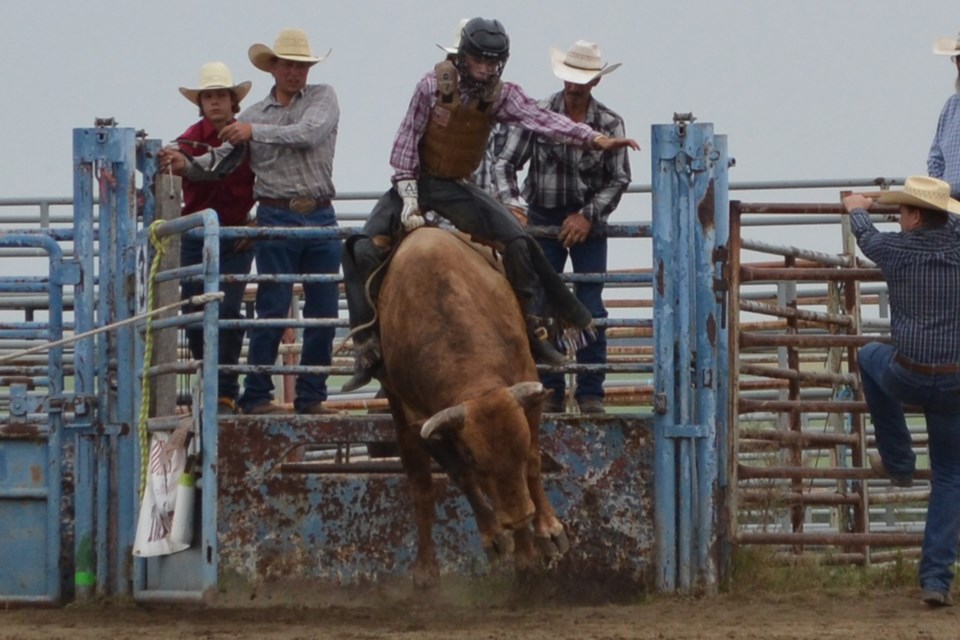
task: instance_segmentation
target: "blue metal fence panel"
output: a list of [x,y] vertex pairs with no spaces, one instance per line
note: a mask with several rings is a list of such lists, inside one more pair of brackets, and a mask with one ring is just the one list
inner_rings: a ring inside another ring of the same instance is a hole
[[717,588],[717,496],[720,461],[717,452],[717,414],[726,410],[726,402],[717,400],[718,379],[726,376],[725,359],[719,350],[722,300],[718,300],[717,217],[727,217],[727,173],[726,143],[722,136],[714,136],[712,125],[679,119],[672,124],[652,127],[653,181],[655,397],[655,422],[657,486],[656,516],[658,547],[658,587],[663,591]]
[[[199,477],[200,515],[196,542],[191,548],[173,555],[135,560],[134,595],[139,600],[197,600],[216,590],[219,577],[219,542],[217,534],[218,507],[218,420],[200,420],[201,467],[197,472]],[[220,229],[216,212],[208,210],[165,222],[154,230],[159,240],[202,227],[204,242],[204,259],[201,271],[205,293],[217,293],[220,289],[219,259]],[[219,303],[214,301],[205,305],[202,314],[205,347],[201,373],[202,392],[199,407],[192,407],[202,415],[217,416],[218,342]],[[135,242],[146,252],[148,265],[155,255],[145,228]],[[154,329],[169,326],[181,326],[190,319],[185,314],[162,321],[154,321]],[[179,269],[158,272],[156,281],[160,282]],[[137,357],[141,371],[143,362],[143,347],[141,343]]]
[[[61,598],[61,581],[60,577],[62,538],[61,522],[62,444],[64,397],[63,347],[47,348],[48,384],[36,390],[21,382],[10,384],[9,414],[0,421],[0,602],[57,603]],[[49,258],[47,289],[49,297],[48,319],[44,327],[33,322],[29,337],[41,343],[58,343],[63,337],[63,286],[71,284],[75,271],[64,265],[61,250],[53,239],[43,234],[0,234],[0,247],[34,247],[43,250]],[[7,276],[1,279],[6,285],[14,284],[19,278]]]
[[675,315],[678,304],[676,279],[671,276],[676,233],[675,226],[675,206],[676,174],[672,166],[679,151],[674,128],[666,126],[653,126],[651,133],[651,143],[653,182],[652,196],[654,301],[654,369],[654,440],[655,506],[655,536],[657,547],[657,587],[662,590],[671,591],[675,589],[677,572],[676,507],[677,497],[675,441],[667,436],[668,427],[676,422],[668,413],[674,411],[675,373],[677,361]]
[[[71,425],[75,436],[76,476],[74,505],[76,597],[82,599],[97,595],[129,593],[128,552],[133,540],[134,506],[134,440],[129,430],[135,422],[135,389],[133,327],[125,326],[79,341],[76,347],[76,387],[81,407]],[[75,246],[81,273],[76,293],[75,311],[77,331],[84,332],[130,318],[134,300],[130,285],[133,273],[136,220],[136,181],[137,141],[133,128],[98,127],[74,130],[74,220]],[[94,215],[94,182],[98,192],[98,215]]]
[[[45,472],[48,444],[46,440],[22,440],[0,439],[0,567],[0,602],[13,601],[57,601],[59,592],[50,590],[49,573],[56,573],[57,555],[50,556],[48,549],[51,538],[47,520],[50,507],[48,487],[49,479]],[[58,532],[52,538],[57,539]]]

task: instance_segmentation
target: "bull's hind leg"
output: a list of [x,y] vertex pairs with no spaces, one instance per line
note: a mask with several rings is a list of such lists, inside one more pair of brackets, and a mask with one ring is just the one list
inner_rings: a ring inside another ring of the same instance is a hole
[[412,573],[415,586],[419,588],[433,587],[439,585],[439,568],[432,533],[435,516],[435,502],[431,472],[431,457],[422,445],[418,430],[412,428],[407,424],[401,406],[388,394],[394,421],[397,428],[397,442],[402,463],[410,484],[411,497],[414,505],[414,518],[417,530],[417,552]]
[[[526,413],[530,427],[530,447],[528,451],[527,470],[527,480],[528,490],[535,507],[535,513],[532,525],[535,545],[546,558],[555,558],[567,552],[570,546],[564,526],[556,516],[543,488],[541,473],[542,469],[539,442],[539,410]],[[518,556],[520,542],[518,538]]]

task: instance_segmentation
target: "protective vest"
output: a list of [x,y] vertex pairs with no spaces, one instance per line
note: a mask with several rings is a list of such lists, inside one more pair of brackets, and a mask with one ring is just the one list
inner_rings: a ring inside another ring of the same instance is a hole
[[493,121],[489,112],[491,106],[499,97],[503,86],[500,80],[467,103],[461,103],[456,66],[450,61],[443,61],[435,66],[438,87],[437,101],[419,146],[419,150],[422,173],[438,177],[462,179],[468,178],[479,165],[484,155],[488,137],[493,125]]

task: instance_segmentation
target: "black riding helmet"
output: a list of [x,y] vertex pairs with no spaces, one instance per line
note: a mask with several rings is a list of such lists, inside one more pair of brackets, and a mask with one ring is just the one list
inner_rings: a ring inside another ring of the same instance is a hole
[[461,66],[465,55],[469,55],[483,60],[499,62],[498,76],[502,74],[503,69],[509,56],[509,39],[503,26],[498,20],[476,17],[468,21],[462,28],[458,50],[458,66]]

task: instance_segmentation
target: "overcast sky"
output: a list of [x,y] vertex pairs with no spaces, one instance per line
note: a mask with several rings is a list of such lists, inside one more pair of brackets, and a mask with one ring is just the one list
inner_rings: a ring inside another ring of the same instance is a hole
[[925,172],[925,158],[940,108],[952,91],[955,72],[949,59],[931,54],[932,40],[960,31],[960,9],[956,2],[908,0],[682,0],[504,1],[470,2],[422,0],[276,1],[265,3],[207,0],[140,2],[109,0],[0,0],[4,16],[0,30],[0,74],[5,88],[1,122],[5,164],[0,176],[0,197],[68,195],[72,192],[71,131],[106,116],[168,142],[196,119],[196,109],[177,92],[179,85],[195,86],[201,63],[220,59],[230,66],[236,79],[254,82],[248,105],[264,96],[271,86],[269,75],[252,67],[246,49],[257,41],[271,46],[281,27],[305,28],[316,53],[334,49],[330,59],[311,70],[310,81],[332,84],[338,92],[342,113],[334,176],[338,191],[381,190],[389,184],[388,149],[417,80],[442,56],[435,43],[451,44],[458,19],[478,15],[500,19],[511,37],[512,51],[504,78],[521,84],[533,97],[543,97],[561,86],[549,70],[548,47],[568,48],[578,38],[599,42],[608,60],[624,66],[603,80],[594,95],[624,116],[628,131],[643,147],[632,155],[634,183],[650,183],[650,125],[669,122],[674,112],[690,111],[728,136],[730,153],[738,160],[730,180],[801,179],[904,175]]

